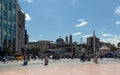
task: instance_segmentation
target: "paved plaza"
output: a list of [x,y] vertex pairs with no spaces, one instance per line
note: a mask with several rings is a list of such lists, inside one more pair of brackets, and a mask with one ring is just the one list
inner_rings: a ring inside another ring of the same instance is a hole
[[31,60],[28,64],[27,66],[22,66],[23,61],[17,61],[19,62],[13,61],[15,62],[9,62],[6,64],[0,63],[0,75],[120,75],[120,59],[111,59],[113,58],[107,59],[105,58],[102,60],[99,59],[99,64],[95,64],[91,59],[91,62],[85,61],[84,63],[82,62],[78,59],[72,59],[74,60],[68,59],[63,59],[55,61],[49,60],[49,64],[48,66],[44,66],[44,65],[43,61],[37,60]]

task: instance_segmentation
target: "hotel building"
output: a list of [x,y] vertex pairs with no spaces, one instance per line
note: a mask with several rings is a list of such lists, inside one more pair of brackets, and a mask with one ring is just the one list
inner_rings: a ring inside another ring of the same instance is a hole
[[2,54],[7,54],[9,50],[12,52],[21,52],[21,49],[24,48],[25,48],[25,43],[24,45],[25,41],[25,15],[21,10],[19,3],[18,5],[18,0],[0,0],[0,51],[4,53]]

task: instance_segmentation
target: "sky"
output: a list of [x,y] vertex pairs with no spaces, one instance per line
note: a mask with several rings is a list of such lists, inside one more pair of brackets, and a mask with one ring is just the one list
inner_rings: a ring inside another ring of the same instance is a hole
[[18,0],[22,10],[25,14],[26,16],[26,27],[29,37],[29,41],[31,42],[35,42],[41,40],[50,40],[55,41],[60,35],[64,40],[66,36],[73,35],[73,41],[80,43],[80,39],[83,38],[83,42],[85,43],[88,37],[93,35],[93,31],[95,30],[96,34],[96,38],[97,36],[100,40],[100,41],[117,45],[118,42],[120,42],[120,0]]

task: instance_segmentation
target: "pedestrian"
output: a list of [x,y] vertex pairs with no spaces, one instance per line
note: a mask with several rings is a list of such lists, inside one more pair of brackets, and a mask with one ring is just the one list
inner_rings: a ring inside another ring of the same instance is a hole
[[48,57],[46,53],[45,56],[44,65],[47,66],[48,64]]
[[93,61],[96,63],[94,64],[98,64],[98,58],[96,54],[93,59]]
[[81,53],[80,56],[80,61],[83,61],[83,57]]
[[8,56],[6,54],[3,58],[4,65],[6,63],[8,63]]
[[101,61],[103,59],[103,55],[101,53],[100,57]]
[[25,53],[24,55],[24,59],[23,66],[27,66],[28,62],[28,57]]
[[6,57],[4,55],[3,59],[4,65],[6,62]]
[[43,61],[44,56],[42,54],[40,57],[41,61]]
[[91,57],[89,53],[88,57],[88,61],[91,61]]

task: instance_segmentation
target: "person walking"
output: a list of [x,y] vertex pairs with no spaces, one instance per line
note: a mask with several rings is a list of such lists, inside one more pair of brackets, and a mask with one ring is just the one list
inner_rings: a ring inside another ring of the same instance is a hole
[[88,56],[88,61],[91,61],[91,57],[89,53]]
[[45,56],[44,65],[47,66],[48,64],[48,57],[46,53]]
[[25,53],[24,55],[24,59],[23,66],[27,66],[28,62],[28,57]]
[[98,58],[96,54],[93,59],[93,61],[96,63],[94,64],[98,64]]

